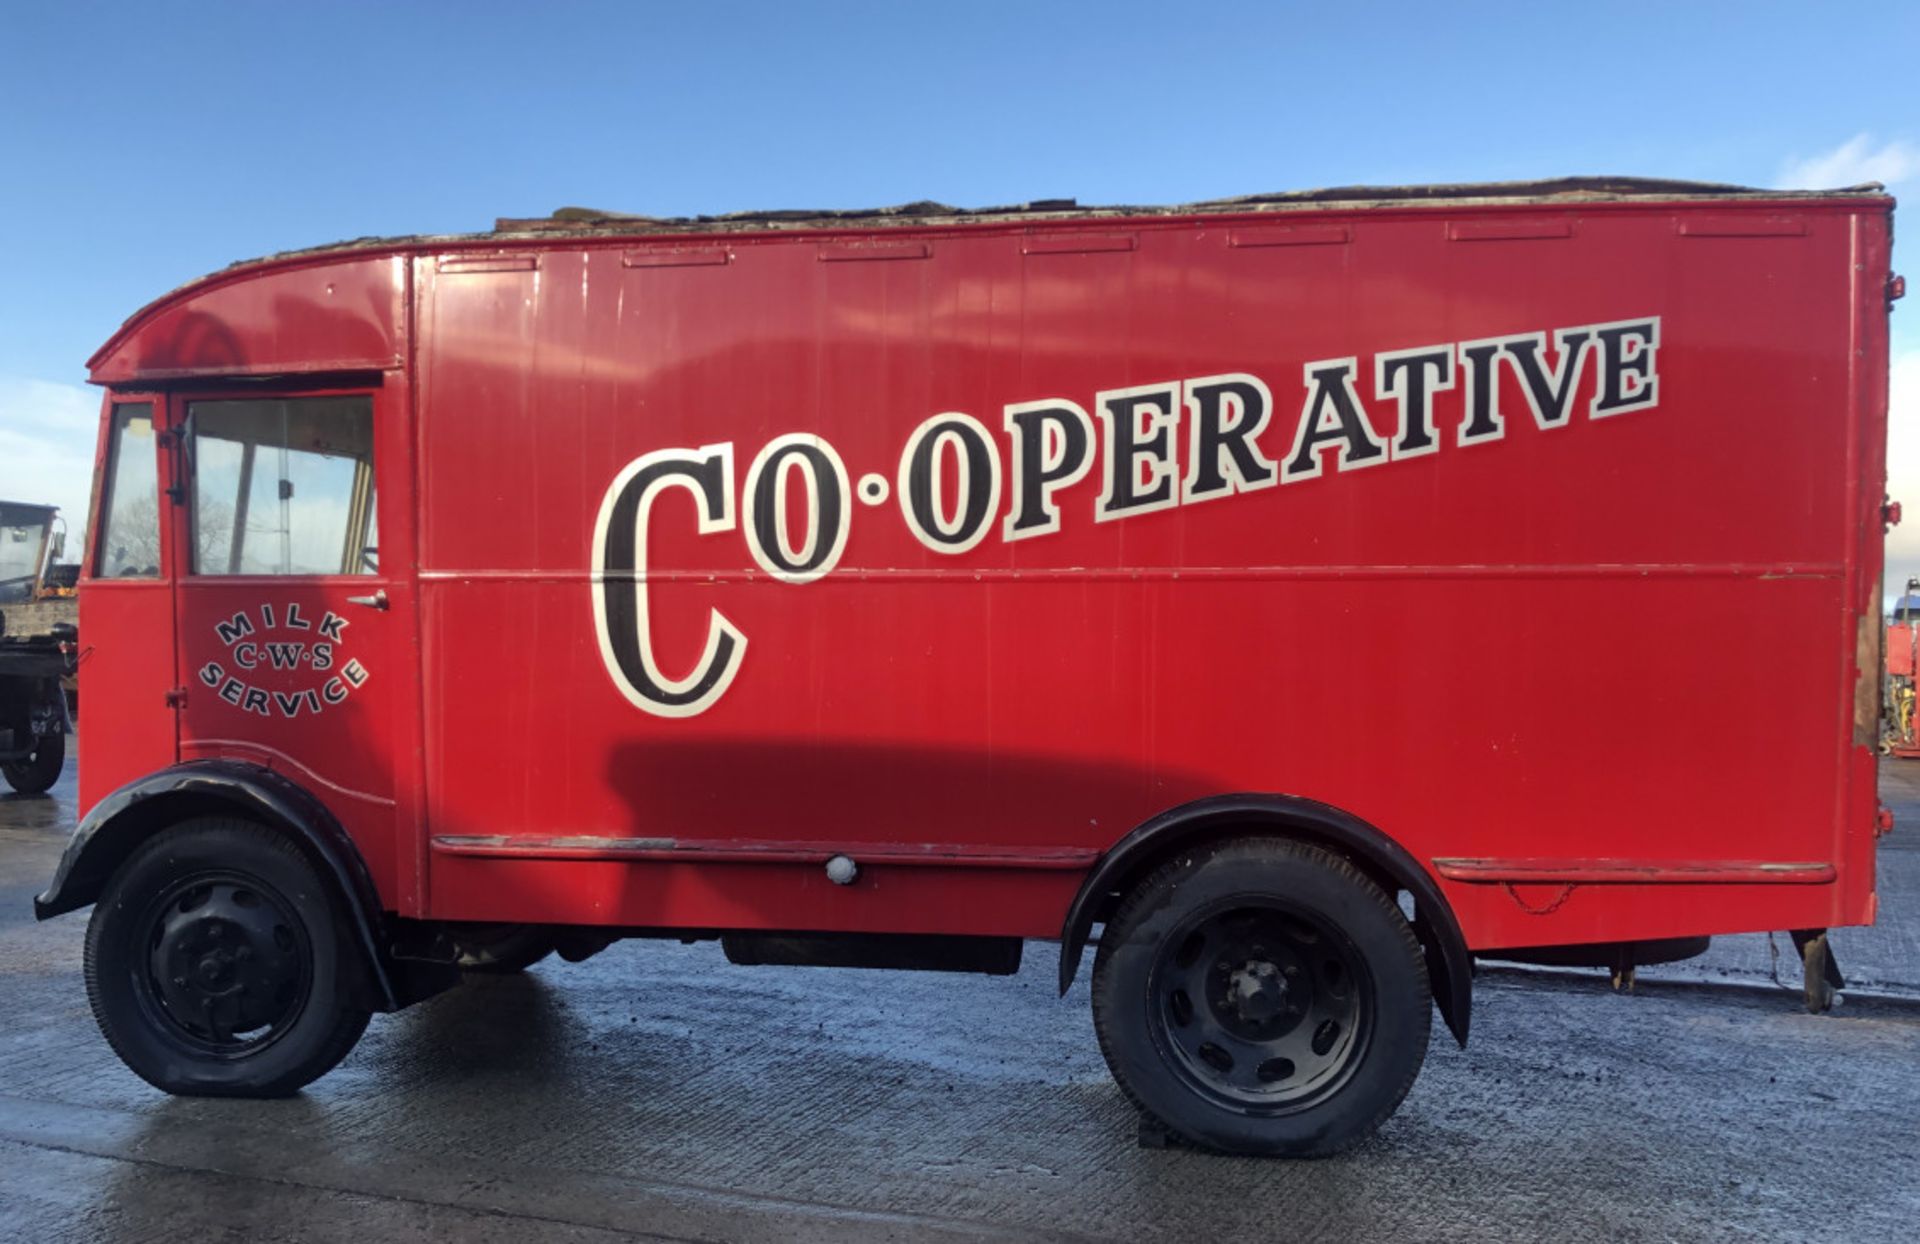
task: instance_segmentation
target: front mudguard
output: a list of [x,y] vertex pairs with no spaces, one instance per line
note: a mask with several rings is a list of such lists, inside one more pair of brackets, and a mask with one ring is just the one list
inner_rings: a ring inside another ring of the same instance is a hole
[[439,991],[458,979],[451,965],[399,958],[393,953],[396,937],[363,858],[343,826],[317,798],[285,776],[257,764],[211,758],[181,763],[121,786],[91,809],[72,835],[48,888],[34,900],[36,918],[44,920],[94,903],[121,862],[151,835],[190,818],[205,815],[241,816],[289,835],[334,889],[340,911],[361,954],[367,1005],[376,1010],[391,1011]]

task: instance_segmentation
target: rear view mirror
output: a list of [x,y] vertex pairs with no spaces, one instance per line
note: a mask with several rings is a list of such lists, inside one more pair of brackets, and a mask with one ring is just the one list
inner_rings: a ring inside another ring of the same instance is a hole
[[63,558],[66,538],[66,532],[56,532],[51,539],[51,547],[50,560],[57,562]]

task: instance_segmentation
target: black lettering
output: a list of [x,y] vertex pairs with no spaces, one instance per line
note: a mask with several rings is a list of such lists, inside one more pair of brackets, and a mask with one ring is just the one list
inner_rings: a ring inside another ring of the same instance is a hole
[[336,705],[342,702],[347,698],[348,690],[340,677],[336,676],[327,680],[320,690],[321,697],[330,705]]
[[1658,399],[1657,352],[1659,345],[1659,317],[1653,317],[1645,320],[1597,327],[1595,331],[1601,355],[1600,380],[1589,410],[1590,418],[1599,418],[1656,406]]
[[1059,530],[1061,512],[1053,494],[1082,480],[1092,466],[1092,421],[1081,406],[1061,399],[1006,406],[1003,421],[1011,439],[1011,509],[1003,524],[1003,538],[1010,541]]
[[225,676],[224,671],[218,663],[209,662],[200,669],[198,676],[204,685],[210,688],[218,687],[221,681]]
[[1192,501],[1254,490],[1274,484],[1278,479],[1277,465],[1262,453],[1253,439],[1265,430],[1270,417],[1270,399],[1265,385],[1252,376],[1236,374],[1187,381],[1185,388],[1189,423],[1189,459],[1183,499]]
[[[915,430],[903,453],[898,475],[900,505],[911,531],[928,548],[949,555],[966,552],[976,546],[986,534],[999,503],[1000,467],[997,450],[984,426],[966,414],[946,413],[928,420]],[[949,453],[956,455],[959,497],[951,503],[945,495],[944,462]]]
[[604,494],[595,528],[593,593],[596,625],[603,661],[621,693],[634,705],[657,716],[682,717],[705,711],[724,691],[738,671],[747,638],[716,610],[710,610],[707,643],[692,675],[671,680],[660,671],[654,659],[648,614],[646,534],[656,496],[672,487],[690,491],[698,503],[698,530],[704,534],[733,529],[732,444],[722,443],[693,450],[662,450],[641,456],[623,470]]
[[310,630],[310,623],[300,612],[299,604],[295,602],[289,605],[286,614],[284,625],[290,629]]
[[263,716],[270,716],[269,706],[270,698],[267,692],[258,688],[248,688],[245,694],[243,707],[246,711],[255,712]]
[[283,718],[294,719],[306,702],[306,697],[311,695],[311,692],[302,693],[298,692],[290,694],[276,691],[272,696]]
[[1438,448],[1433,421],[1433,398],[1435,393],[1452,388],[1454,383],[1452,346],[1440,345],[1381,354],[1376,357],[1376,396],[1398,400],[1399,432],[1392,449],[1393,458],[1406,458],[1433,452]]
[[279,670],[296,668],[300,663],[305,651],[305,644],[293,642],[271,642],[265,645],[273,668]]
[[1550,373],[1540,358],[1544,344],[1544,333],[1508,339],[1502,347],[1515,366],[1538,427],[1542,429],[1564,426],[1569,416],[1572,397],[1579,385],[1581,372],[1592,334],[1584,329],[1565,329],[1555,333],[1556,361]]
[[330,669],[333,663],[333,645],[326,643],[317,643],[312,646],[311,657],[311,666],[314,670],[323,672]]
[[[808,434],[793,434],[772,440],[751,463],[746,482],[747,534],[750,550],[761,567],[784,581],[799,583],[815,581],[830,572],[837,564],[850,528],[847,475],[842,461],[826,441]],[[808,498],[806,539],[797,549],[789,541],[786,488],[795,472],[802,478]]]
[[347,620],[332,612],[327,611],[317,629],[320,634],[335,642],[343,642],[342,632],[348,624]]
[[[1106,473],[1102,494],[1096,506],[1096,521],[1105,521],[1176,505],[1172,430],[1177,420],[1178,385],[1164,384],[1097,393],[1096,404],[1102,423]],[[1141,412],[1146,413],[1146,431],[1141,428]]]
[[240,638],[254,633],[253,623],[243,610],[234,615],[231,620],[216,623],[216,632],[221,642],[231,648]]
[[1374,433],[1363,412],[1353,382],[1356,359],[1311,362],[1302,369],[1309,388],[1294,444],[1283,473],[1287,481],[1317,477],[1321,472],[1321,449],[1327,444],[1338,444],[1337,468],[1343,470],[1365,465],[1385,458],[1387,452],[1384,442]]
[[368,673],[357,659],[350,659],[342,669],[342,675],[352,686],[356,688],[364,684],[368,677]]
[[1504,421],[1498,410],[1498,376],[1495,366],[1501,347],[1498,341],[1464,342],[1460,347],[1460,355],[1465,365],[1466,379],[1466,416],[1457,433],[1456,443],[1464,445],[1500,438],[1504,433]]
[[218,697],[235,706],[240,706],[246,689],[245,684],[234,678],[228,677],[218,690]]

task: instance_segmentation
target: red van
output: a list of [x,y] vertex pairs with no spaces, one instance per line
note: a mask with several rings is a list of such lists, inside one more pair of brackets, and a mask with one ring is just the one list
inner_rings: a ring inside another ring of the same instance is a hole
[[1891,208],[1878,186],[1807,195],[1678,183],[1574,181],[1266,196],[1169,208],[905,209],[668,220],[569,213],[473,235],[349,242],[233,266],[140,310],[89,362],[105,394],[84,591],[83,820],[37,909],[43,919],[93,903],[85,977],[104,1034],[133,1071],[170,1093],[291,1093],[342,1059],[369,1021],[480,969],[590,954],[620,937],[718,937],[734,962],[1013,972],[1027,940],[1058,940],[1063,993],[1097,932],[1091,1006],[1115,1078],[1154,1126],[1222,1151],[1321,1154],[1360,1137],[1395,1110],[1424,1060],[1432,1009],[1465,1041],[1474,956],[1555,949],[1631,966],[1708,934],[1872,922]]

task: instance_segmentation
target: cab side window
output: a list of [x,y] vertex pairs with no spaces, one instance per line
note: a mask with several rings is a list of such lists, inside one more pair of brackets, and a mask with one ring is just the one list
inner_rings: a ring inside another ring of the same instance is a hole
[[113,412],[105,493],[101,507],[101,529],[96,548],[96,575],[103,578],[154,578],[160,574],[160,517],[157,449],[151,402],[117,404]]
[[0,502],[0,603],[14,603],[32,600],[39,577],[49,521],[44,513],[29,507]]
[[188,404],[192,476],[192,569],[197,575],[351,575],[377,572],[371,398],[360,396],[202,401]]

